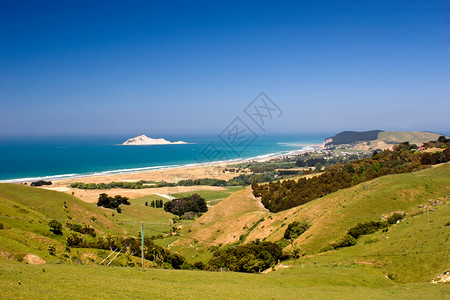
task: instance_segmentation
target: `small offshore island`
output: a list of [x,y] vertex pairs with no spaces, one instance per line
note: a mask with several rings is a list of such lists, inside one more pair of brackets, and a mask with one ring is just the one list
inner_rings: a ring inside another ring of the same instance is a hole
[[187,144],[186,142],[182,141],[171,142],[163,138],[158,138],[156,139],[147,137],[146,135],[141,135],[136,137],[128,139],[128,140],[121,144],[122,145],[161,145],[182,144]]

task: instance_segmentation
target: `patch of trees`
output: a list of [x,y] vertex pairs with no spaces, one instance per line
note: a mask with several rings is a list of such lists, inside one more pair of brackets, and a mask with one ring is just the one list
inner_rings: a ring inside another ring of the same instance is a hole
[[190,186],[208,185],[209,186],[235,186],[248,185],[254,182],[258,182],[258,183],[271,181],[276,179],[276,174],[272,172],[266,172],[268,173],[256,174],[242,174],[227,181],[218,179],[210,178],[197,179],[195,180],[190,179],[178,181],[177,183],[172,183],[164,181],[156,182],[147,181],[129,182],[94,183],[87,183],[77,182],[70,184],[70,188],[75,188],[87,190],[92,189],[99,189],[104,190],[117,188],[130,189],[156,188],[161,187]]
[[67,228],[73,231],[83,234],[88,234],[92,236],[92,237],[96,237],[96,233],[94,228],[90,226],[87,225],[83,226],[79,225],[79,224],[67,222],[66,225]]
[[138,189],[147,188],[151,186],[145,185],[147,181],[138,181],[136,182],[122,182],[100,183],[87,183],[77,182],[70,184],[71,189],[72,188],[85,189],[85,190],[90,189],[100,189],[102,190],[118,188],[129,189]]
[[304,178],[297,180],[289,180],[273,182],[266,184],[252,183],[253,193],[255,197],[261,197],[262,204],[272,212],[277,212],[301,205],[326,195],[384,175],[412,172],[423,168],[428,165],[450,161],[450,147],[436,154],[423,153],[415,151],[417,147],[406,142],[396,146],[392,151],[386,150],[380,153],[374,152],[371,157],[344,164],[337,164],[330,167],[320,175],[308,179]]
[[[67,245],[71,247],[92,248],[110,250],[119,249],[123,249],[123,253],[134,256],[140,257],[141,253],[141,246],[142,240],[138,238],[113,236],[99,237],[94,241],[88,242],[82,237],[76,234],[69,234],[67,237]],[[168,250],[155,244],[150,238],[144,238],[144,258],[153,262],[163,267],[171,267],[175,269],[180,269],[185,260],[183,256],[177,253],[172,253]]]
[[130,198],[119,196],[121,195],[117,195],[113,197],[108,196],[106,193],[101,193],[103,194],[100,194],[98,199],[97,206],[100,206],[111,209],[116,209],[120,214],[121,210],[120,205],[124,204],[125,205],[130,205],[130,202],[127,200]]
[[270,181],[274,180],[278,177],[275,173],[271,172],[266,172],[268,173],[256,174],[242,174],[231,179],[227,181],[227,186],[240,186],[249,185],[253,183],[261,183]]
[[298,238],[298,237],[309,229],[310,225],[307,223],[303,221],[295,221],[291,223],[290,223],[285,231],[284,236],[285,239],[290,240],[294,240]]
[[183,197],[169,201],[164,204],[164,210],[179,216],[182,216],[189,212],[196,213],[194,214],[201,213],[208,211],[205,199],[204,199],[198,194],[196,193],[187,197]]
[[[163,206],[163,200],[159,199],[157,200],[153,200],[150,205],[151,207],[156,208],[162,208]],[[146,201],[146,205],[147,207],[147,203]]]
[[31,184],[29,185],[36,187],[47,185],[52,185],[52,182],[50,181],[38,180],[40,181],[31,182]]
[[331,154],[325,155],[316,155],[312,158],[308,153],[297,155],[295,163],[297,167],[306,167],[310,168],[313,167],[318,168],[323,166],[323,167],[327,168],[334,164],[341,163],[345,164],[345,163],[357,160],[368,156],[363,153],[347,155],[335,155],[330,158]]
[[295,162],[283,161],[270,161],[262,162],[252,161],[252,162],[237,164],[238,168],[248,169],[253,173],[260,173],[273,172],[278,169],[287,169],[296,168]]
[[212,178],[202,178],[204,179],[200,179],[192,180],[193,179],[182,180],[178,182],[177,183],[178,186],[196,186],[200,185],[217,186],[225,186],[227,185],[227,181],[225,180],[216,179]]
[[334,249],[345,247],[349,247],[356,244],[358,238],[364,235],[372,234],[381,229],[387,230],[387,227],[398,222],[400,220],[404,218],[404,214],[400,213],[394,213],[385,221],[370,221],[362,223],[358,223],[357,225],[353,227],[348,230],[346,235],[336,242],[332,243],[330,246]]
[[365,235],[371,234],[381,229],[385,228],[389,226],[389,222],[379,221],[371,221],[363,223],[359,223],[355,226],[349,229],[347,233],[349,235],[356,239],[358,239],[360,236]]
[[55,234],[60,235],[62,234],[62,224],[56,220],[52,220],[48,223],[49,229],[49,230]]
[[438,141],[430,141],[426,143],[424,143],[423,147],[428,148],[448,148],[450,145],[450,139],[445,137],[446,136],[441,136],[436,140]]
[[438,164],[444,162],[450,161],[450,148],[446,148],[443,152],[437,151],[432,153],[428,152],[426,152],[422,153],[421,159],[421,163],[424,165],[431,165]]
[[214,251],[213,258],[209,261],[209,265],[212,270],[226,270],[239,272],[258,273],[273,266],[281,260],[284,259],[281,247],[275,243],[269,242],[261,242],[257,240],[248,244],[227,248],[229,249],[221,249]]

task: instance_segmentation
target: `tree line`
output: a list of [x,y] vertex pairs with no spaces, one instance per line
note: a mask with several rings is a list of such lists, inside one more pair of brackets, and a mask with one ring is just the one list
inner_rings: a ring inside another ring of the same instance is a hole
[[262,204],[272,212],[277,212],[301,205],[313,200],[334,192],[340,189],[351,187],[362,182],[386,175],[412,172],[423,168],[429,165],[450,161],[450,139],[445,149],[441,153],[440,151],[432,153],[416,151],[417,147],[406,142],[396,146],[392,151],[388,150],[379,153],[375,151],[371,157],[343,164],[337,164],[330,167],[320,175],[308,179],[304,178],[297,180],[289,180],[273,182],[266,184],[261,184],[253,183],[252,186],[254,197],[261,197]]
[[155,182],[142,180],[135,182],[122,182],[100,183],[87,183],[77,182],[70,184],[71,188],[83,189],[87,190],[94,189],[98,189],[103,190],[119,188],[126,189],[134,189],[153,188],[164,187],[187,186],[197,186],[201,185],[216,186],[239,186],[248,185],[254,182],[258,182],[258,183],[271,181],[276,179],[277,175],[271,171],[266,173],[258,174],[242,174],[231,179],[225,180],[210,178],[180,180],[176,183],[172,183],[164,181]]
[[[260,272],[275,265],[281,260],[288,258],[283,252],[280,246],[271,242],[261,242],[257,240],[248,244],[216,249],[213,254],[213,257],[207,263],[199,262],[191,263],[187,262],[184,256],[180,254],[172,252],[158,245],[150,238],[146,237],[144,240],[144,258],[163,268],[184,269],[191,269],[214,271],[222,270],[229,271],[255,273]],[[96,237],[94,228],[89,227],[67,222],[66,227],[71,231],[67,234],[66,241],[67,246],[73,248],[87,248],[111,250],[123,249],[122,253],[140,258],[142,238],[115,236],[109,235]],[[50,231],[56,234],[62,235],[63,225],[55,219],[48,223]],[[56,248],[53,246],[49,246],[49,253],[56,256]],[[86,237],[86,234],[90,235],[90,239]]]

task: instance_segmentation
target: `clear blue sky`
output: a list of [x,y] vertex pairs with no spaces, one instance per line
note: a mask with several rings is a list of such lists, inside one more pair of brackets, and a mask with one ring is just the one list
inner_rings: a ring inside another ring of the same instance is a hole
[[450,131],[450,2],[441,0],[405,1],[380,0],[324,1],[110,1],[10,1],[0,0],[0,136],[22,135],[137,134],[146,133],[153,136],[175,133],[219,133],[234,117],[243,115],[243,109],[261,91],[265,92],[283,109],[284,114],[268,126],[268,132],[337,132],[343,130],[367,130],[372,129]]

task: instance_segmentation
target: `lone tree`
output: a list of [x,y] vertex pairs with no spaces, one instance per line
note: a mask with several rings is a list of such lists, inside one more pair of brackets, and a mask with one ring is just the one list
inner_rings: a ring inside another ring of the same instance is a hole
[[48,223],[49,229],[49,230],[55,234],[60,235],[62,234],[62,224],[56,220],[52,220]]

